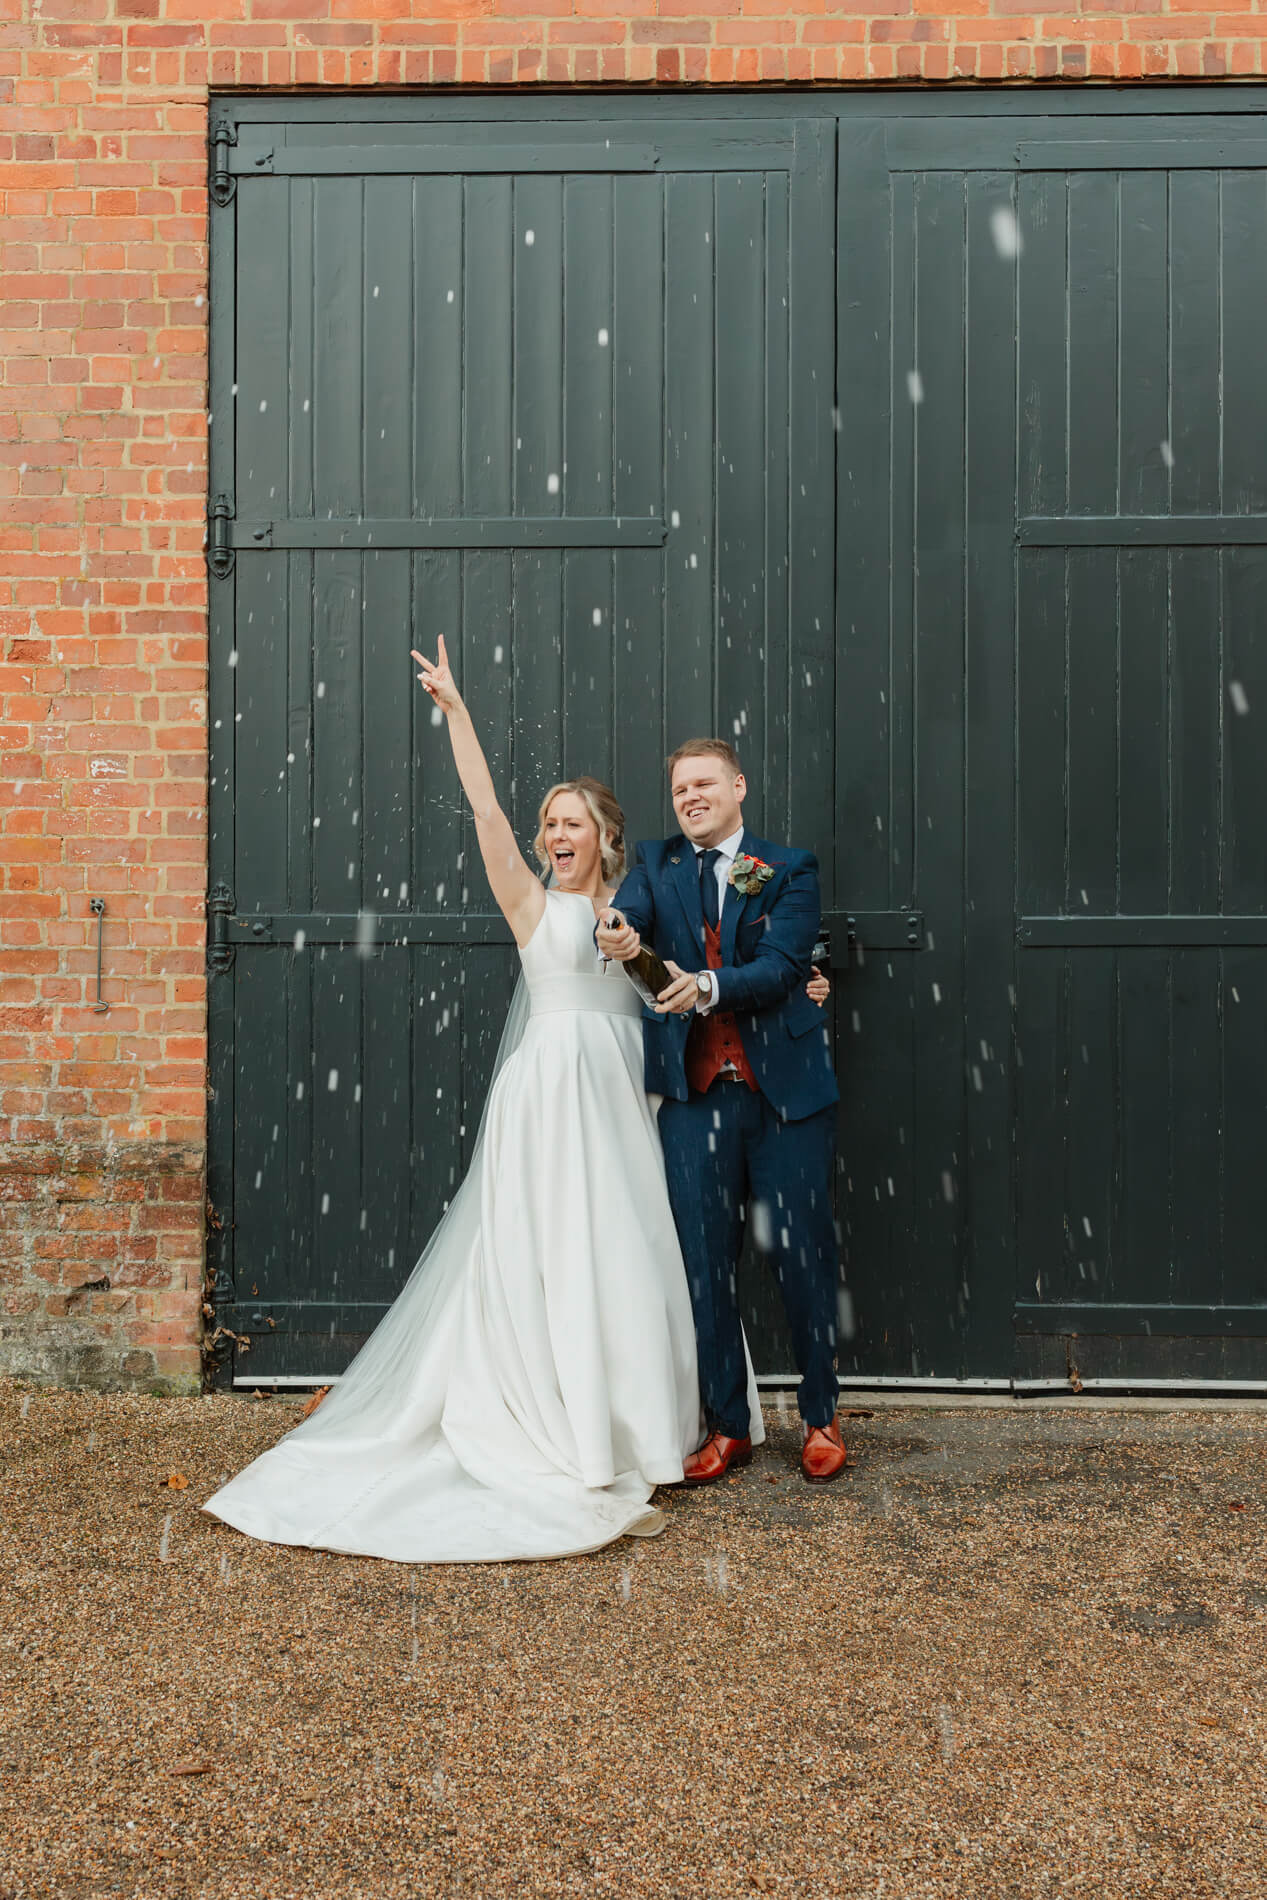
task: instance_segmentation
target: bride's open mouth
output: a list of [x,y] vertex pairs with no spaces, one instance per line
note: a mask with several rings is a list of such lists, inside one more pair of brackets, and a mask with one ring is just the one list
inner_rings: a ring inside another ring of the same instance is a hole
[[556,848],[553,855],[554,863],[556,871],[562,872],[570,869],[574,861],[575,853],[569,848]]

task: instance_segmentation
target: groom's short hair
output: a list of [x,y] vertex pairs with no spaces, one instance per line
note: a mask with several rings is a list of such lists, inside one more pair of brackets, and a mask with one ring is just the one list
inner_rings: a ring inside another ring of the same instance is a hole
[[677,764],[685,758],[703,756],[715,757],[725,763],[733,776],[741,775],[742,768],[737,754],[728,742],[718,737],[702,737],[689,740],[679,745],[668,758],[667,767],[671,783]]

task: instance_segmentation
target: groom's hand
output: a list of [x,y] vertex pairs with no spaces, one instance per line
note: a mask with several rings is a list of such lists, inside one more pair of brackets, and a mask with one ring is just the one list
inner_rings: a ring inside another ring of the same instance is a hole
[[682,972],[674,962],[666,960],[665,966],[675,980],[671,985],[660,993],[656,1006],[656,1013],[689,1013],[697,1004],[699,993],[696,974]]
[[638,931],[624,921],[616,911],[607,911],[598,925],[596,935],[597,948],[604,957],[623,962],[631,960],[641,948],[641,940]]

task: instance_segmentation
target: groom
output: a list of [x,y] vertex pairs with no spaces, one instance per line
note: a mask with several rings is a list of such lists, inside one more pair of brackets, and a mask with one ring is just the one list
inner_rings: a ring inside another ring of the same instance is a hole
[[838,1094],[821,1014],[804,989],[821,915],[817,864],[808,852],[774,846],[744,828],[741,809],[747,786],[736,754],[723,739],[698,738],[681,745],[668,760],[671,794],[681,833],[662,842],[643,842],[614,900],[625,926],[599,925],[596,942],[603,955],[627,962],[646,941],[668,965],[675,980],[644,1019],[645,1087],[665,1097],[659,1113],[669,1192],[692,1297],[707,1438],[683,1469],[687,1484],[711,1483],[751,1458],[745,1358],[737,1294],[737,1269],[749,1201],[760,1246],[773,1257],[801,1376],[798,1396],[804,1431],[801,1469],[807,1482],[828,1483],[845,1469],[835,1368],[836,1240],[829,1199]]

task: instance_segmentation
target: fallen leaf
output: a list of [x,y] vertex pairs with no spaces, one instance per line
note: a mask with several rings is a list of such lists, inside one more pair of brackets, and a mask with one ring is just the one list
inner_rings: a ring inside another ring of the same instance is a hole
[[857,1418],[862,1419],[868,1419],[875,1416],[874,1410],[865,1409],[844,1409],[838,1412],[838,1416],[847,1419]]
[[1212,1728],[1216,1728],[1222,1726],[1219,1718],[1208,1716],[1198,1716],[1197,1720],[1200,1725]]
[[331,1389],[329,1385],[323,1385],[310,1396],[301,1409],[301,1418],[307,1418],[319,1407]]
[[1246,1510],[1247,1506],[1245,1501],[1239,1500],[1229,1502],[1228,1508],[1233,1511],[1238,1512],[1242,1512]]
[[182,1490],[189,1487],[189,1479],[181,1472],[172,1472],[165,1481],[167,1487],[176,1490]]
[[180,1776],[198,1776],[212,1772],[214,1763],[204,1760],[191,1759],[174,1763],[170,1768],[168,1772],[173,1775]]

